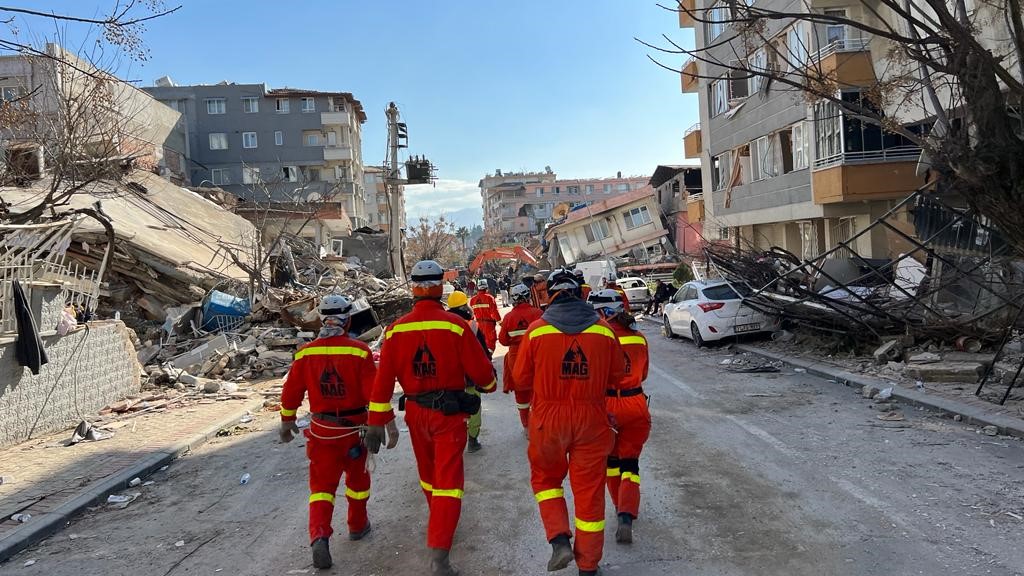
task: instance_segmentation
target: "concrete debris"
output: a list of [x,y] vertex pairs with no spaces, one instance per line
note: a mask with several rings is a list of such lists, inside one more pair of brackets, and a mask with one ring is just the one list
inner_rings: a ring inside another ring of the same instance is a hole
[[874,398],[875,402],[883,402],[889,400],[892,396],[895,388],[891,386],[884,389],[880,390]]
[[905,420],[905,416],[901,412],[895,411],[891,411],[878,415],[876,418],[883,421],[900,421]]
[[142,494],[136,492],[134,493],[121,494],[117,495],[113,494],[107,497],[107,503],[111,505],[112,508],[119,509],[124,509]]
[[993,437],[998,435],[999,431],[997,427],[993,425],[989,425],[982,428],[981,432],[988,436],[993,436]]
[[861,392],[863,397],[867,399],[871,399],[875,398],[878,394],[880,390],[878,387],[871,385],[863,385]]
[[938,354],[930,352],[925,352],[923,353],[913,355],[908,358],[908,363],[915,364],[925,364],[938,362],[942,360],[942,357]]
[[984,368],[981,363],[973,362],[938,362],[929,364],[915,365],[908,365],[904,372],[910,377],[926,382],[976,382],[981,375]]
[[894,361],[898,358],[902,352],[899,340],[889,340],[877,348],[873,353],[876,364],[881,365],[885,365],[887,362]]

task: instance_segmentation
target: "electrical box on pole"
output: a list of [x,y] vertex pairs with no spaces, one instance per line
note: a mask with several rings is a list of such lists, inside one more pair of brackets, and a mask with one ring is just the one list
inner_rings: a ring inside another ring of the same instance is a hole
[[415,156],[404,163],[406,174],[404,179],[401,173],[402,165],[399,162],[399,149],[408,148],[408,125],[400,120],[399,110],[393,101],[386,110],[386,115],[388,122],[388,143],[389,153],[384,165],[384,176],[387,193],[389,213],[389,262],[396,278],[404,281],[406,278],[404,256],[404,231],[402,227],[404,204],[401,198],[401,188],[405,185],[433,183],[436,178],[435,169],[431,162],[424,157]]

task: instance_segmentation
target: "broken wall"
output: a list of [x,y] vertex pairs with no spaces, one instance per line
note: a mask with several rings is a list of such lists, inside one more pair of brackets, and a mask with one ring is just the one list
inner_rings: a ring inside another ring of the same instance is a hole
[[84,415],[94,414],[105,406],[141,389],[141,370],[128,330],[121,321],[91,321],[86,329],[80,329],[63,337],[57,336],[53,330],[43,331],[42,338],[49,360],[35,376],[29,369],[19,365],[15,356],[15,336],[10,334],[0,336],[0,447],[24,441],[31,435],[36,436],[65,429],[81,420]]

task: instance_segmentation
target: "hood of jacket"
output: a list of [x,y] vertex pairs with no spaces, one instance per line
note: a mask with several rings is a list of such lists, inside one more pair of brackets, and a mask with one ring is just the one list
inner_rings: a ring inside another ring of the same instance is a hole
[[590,304],[575,298],[560,298],[548,306],[541,318],[564,333],[573,334],[580,333],[587,328],[598,322],[599,316]]

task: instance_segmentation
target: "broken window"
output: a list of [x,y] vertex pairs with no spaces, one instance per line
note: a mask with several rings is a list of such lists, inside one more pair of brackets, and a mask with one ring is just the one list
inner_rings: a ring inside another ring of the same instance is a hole
[[276,98],[276,113],[289,113],[290,109],[290,100],[287,98]]
[[727,186],[731,169],[730,162],[730,154],[727,152],[720,155],[712,157],[712,190],[721,190]]
[[243,184],[256,184],[261,182],[260,175],[260,169],[257,167],[243,166]]
[[[853,235],[855,224],[855,217],[844,217],[838,219],[832,227],[832,238],[834,247],[839,247],[841,242],[845,243],[849,242]],[[853,254],[850,248],[843,247],[831,253],[830,258],[839,259],[853,258]]]
[[749,74],[744,68],[744,63],[739,60],[733,60],[729,62],[730,68],[728,72],[729,82],[729,100],[735,100],[747,97],[750,93],[748,89],[748,80]]
[[299,171],[297,167],[293,166],[284,166],[282,169],[282,175],[284,180],[291,182],[297,182],[299,177]]
[[767,179],[779,175],[775,139],[775,135],[769,135],[757,139],[751,143],[750,150],[752,181]]
[[711,116],[713,117],[727,112],[729,108],[728,99],[728,84],[726,79],[718,79],[711,82],[709,87],[711,104]]
[[808,122],[798,122],[791,127],[791,143],[792,151],[791,170],[795,170],[806,169],[808,166],[810,142],[809,127]]
[[793,133],[792,128],[778,132],[779,144],[779,152],[778,157],[781,163],[781,173],[786,174],[794,171],[793,152]]
[[749,94],[753,95],[763,87],[766,79],[762,74],[768,73],[768,61],[766,48],[762,48],[754,52],[753,56],[750,60],[750,69],[752,73],[749,79]]

